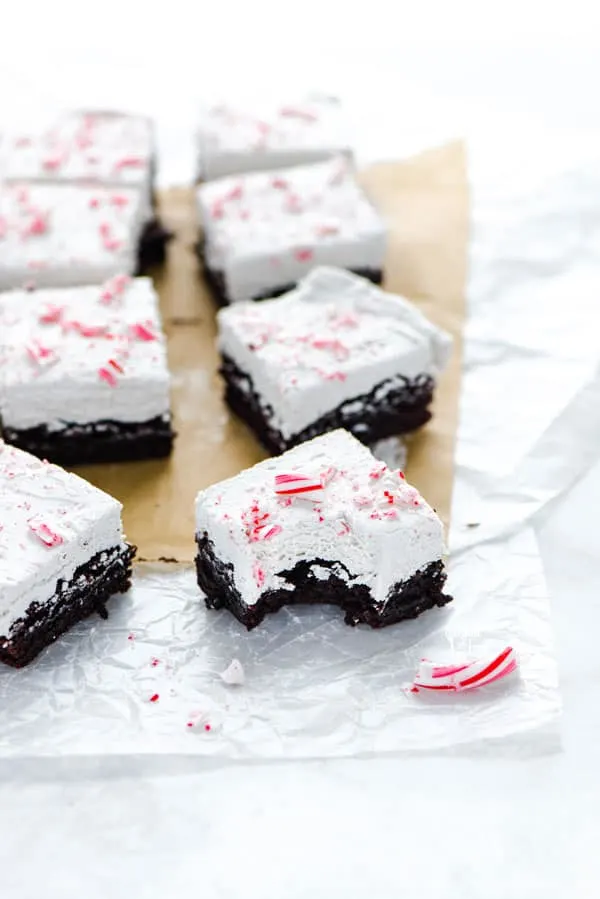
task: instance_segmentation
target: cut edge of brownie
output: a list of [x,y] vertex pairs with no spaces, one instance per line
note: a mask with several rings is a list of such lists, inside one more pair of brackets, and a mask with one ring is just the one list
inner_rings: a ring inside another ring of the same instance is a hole
[[[218,305],[222,307],[230,305],[231,301],[228,297],[223,271],[212,269],[207,263],[205,253],[205,241],[201,239],[195,244],[195,249],[202,266],[204,277],[210,288]],[[349,270],[354,274],[368,280],[377,285],[381,285],[383,281],[383,269],[356,268]],[[275,298],[292,290],[297,286],[297,281],[261,293],[252,297],[249,301],[257,301]]]
[[364,444],[371,445],[382,439],[414,431],[428,422],[431,418],[429,407],[432,401],[435,384],[433,377],[424,374],[411,379],[399,375],[394,378],[394,383],[401,377],[401,386],[388,388],[392,381],[388,379],[378,383],[366,394],[349,398],[334,409],[320,417],[298,433],[288,438],[271,425],[270,418],[273,414],[271,407],[262,403],[255,389],[251,376],[243,372],[230,357],[223,355],[220,372],[225,382],[225,399],[228,405],[253,431],[263,446],[273,454],[277,454],[322,434],[340,428],[347,430]]
[[0,432],[7,443],[38,457],[63,466],[130,461],[163,458],[171,453],[175,434],[172,428],[170,417],[158,416],[146,422],[134,423],[105,420],[83,424],[66,422],[61,430],[49,429],[45,424],[27,429],[16,429],[5,426],[0,428]]
[[[415,618],[428,609],[445,606],[453,598],[443,592],[447,575],[442,560],[433,561],[406,580],[392,585],[384,602],[374,603],[370,589],[366,585],[351,583],[355,579],[342,562],[319,559],[297,561],[293,569],[276,573],[289,587],[264,591],[253,606],[246,605],[234,583],[232,564],[224,562],[217,557],[213,542],[206,532],[195,535],[198,551],[195,561],[198,585],[204,594],[207,609],[228,609],[249,631],[259,625],[267,614],[277,612],[285,605],[314,604],[326,604],[338,606],[344,613],[344,623],[353,626],[363,623],[378,628]],[[313,574],[313,566],[331,571],[327,580]]]
[[105,605],[112,595],[126,592],[131,584],[132,561],[137,549],[127,543],[98,553],[77,569],[70,581],[58,580],[54,594],[43,602],[32,602],[23,616],[14,622],[6,635],[0,635],[0,661],[12,667],[21,668],[33,661],[43,649],[50,645],[69,629],[94,613],[98,613],[103,619],[109,616]]
[[142,275],[150,269],[164,264],[166,258],[167,246],[174,234],[165,228],[158,216],[155,216],[145,224],[141,234],[138,246],[136,275]]

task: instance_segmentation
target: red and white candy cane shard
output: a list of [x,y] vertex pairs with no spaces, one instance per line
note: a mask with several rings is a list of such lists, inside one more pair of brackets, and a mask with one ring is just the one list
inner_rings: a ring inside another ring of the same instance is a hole
[[487,685],[508,675],[517,669],[517,661],[515,652],[512,647],[506,647],[503,651],[491,658],[489,657],[460,665],[437,665],[427,660],[422,660],[412,687],[413,693],[421,690],[436,691],[452,691],[456,692],[468,690]]
[[45,523],[37,519],[33,519],[28,522],[29,527],[32,532],[42,543],[48,547],[54,547],[62,544],[64,540],[62,536]]
[[297,473],[287,473],[275,475],[275,493],[280,496],[303,496],[310,499],[317,495],[321,494],[324,488],[322,478],[313,476],[308,476]]

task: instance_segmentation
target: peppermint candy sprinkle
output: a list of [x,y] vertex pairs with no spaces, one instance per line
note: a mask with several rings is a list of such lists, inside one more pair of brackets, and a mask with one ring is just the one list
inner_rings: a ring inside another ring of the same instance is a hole
[[303,475],[299,473],[283,473],[275,476],[275,493],[279,496],[299,496],[311,499],[315,496],[321,495],[324,489],[323,480],[320,476],[318,477]]
[[36,519],[31,519],[28,524],[30,530],[44,545],[51,548],[62,544],[64,540],[62,536],[51,528],[48,524]]
[[460,665],[437,665],[425,659],[421,660],[411,691],[417,693],[422,690],[462,692],[486,685],[496,681],[514,672],[517,668],[517,661],[515,652],[512,647],[506,647],[502,652],[493,657],[489,657]]

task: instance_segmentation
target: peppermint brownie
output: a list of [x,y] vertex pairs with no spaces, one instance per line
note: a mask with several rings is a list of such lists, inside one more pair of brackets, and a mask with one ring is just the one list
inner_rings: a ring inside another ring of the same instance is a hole
[[435,606],[444,606],[451,598],[443,592],[445,581],[443,531],[440,519],[415,489],[407,484],[402,472],[390,470],[347,432],[339,430],[317,438],[200,492],[196,501],[197,580],[209,608],[226,608],[250,630],[282,606],[305,603],[327,603],[341,607],[348,625],[364,623],[376,628],[414,617]]
[[0,420],[5,440],[42,458],[67,465],[165,456],[171,451],[172,439],[166,345],[162,330],[155,291],[149,278],[132,279],[119,275],[101,286],[0,293]]
[[275,296],[290,289],[316,265],[331,265],[355,271],[375,282],[381,282],[386,240],[386,226],[361,189],[347,160],[339,157],[326,162],[267,173],[258,173],[210,182],[198,187],[198,206],[204,237],[199,249],[206,276],[222,304]]
[[313,270],[294,290],[280,298],[257,303],[239,303],[218,312],[218,343],[222,359],[221,372],[226,384],[225,397],[230,407],[248,424],[265,447],[275,454],[320,434],[342,426],[367,445],[387,437],[409,432],[425,424],[431,417],[430,408],[436,380],[448,361],[452,337],[429,322],[414,305],[401,297],[386,293],[366,280],[339,269],[321,267]]
[[124,539],[121,522],[121,506],[117,501],[79,478],[0,441],[0,661],[18,668],[30,663],[40,652],[76,623],[95,612],[106,619],[106,603],[113,594],[126,591],[130,585],[131,561],[135,551]]

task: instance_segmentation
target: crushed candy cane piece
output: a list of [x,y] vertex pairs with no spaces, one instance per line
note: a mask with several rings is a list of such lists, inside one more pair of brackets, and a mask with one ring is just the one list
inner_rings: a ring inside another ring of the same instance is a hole
[[315,494],[320,495],[324,488],[323,480],[320,476],[318,477],[303,475],[299,473],[283,473],[275,476],[275,493],[279,496],[304,496],[308,499],[312,499]]
[[226,684],[231,685],[240,686],[244,684],[245,680],[245,675],[243,667],[240,661],[234,658],[226,669],[221,673],[220,677]]
[[46,523],[33,519],[28,522],[28,524],[31,531],[44,545],[51,548],[62,544],[64,541],[63,537],[58,533],[50,528]]
[[498,680],[514,672],[518,668],[515,650],[511,647],[506,647],[503,651],[495,656],[473,661],[459,665],[437,665],[425,659],[421,660],[411,691],[417,693],[423,690],[460,692],[489,684]]
[[140,340],[147,342],[156,341],[157,339],[156,335],[152,332],[148,326],[141,323],[133,323],[130,327],[133,336]]

